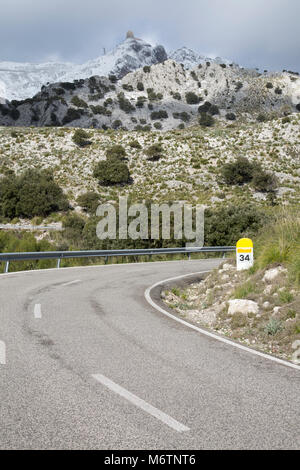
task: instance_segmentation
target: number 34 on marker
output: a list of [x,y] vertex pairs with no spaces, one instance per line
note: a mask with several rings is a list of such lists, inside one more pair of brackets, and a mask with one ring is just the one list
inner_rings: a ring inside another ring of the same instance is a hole
[[237,269],[239,271],[248,269],[253,266],[254,263],[253,244],[252,240],[247,238],[243,238],[238,241],[236,247]]

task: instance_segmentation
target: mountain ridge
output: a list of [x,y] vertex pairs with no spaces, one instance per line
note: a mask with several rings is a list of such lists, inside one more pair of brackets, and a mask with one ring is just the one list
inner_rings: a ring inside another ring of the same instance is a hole
[[170,58],[179,63],[183,63],[186,68],[189,69],[208,60],[219,63],[223,62],[229,65],[230,61],[221,59],[222,58],[211,59],[197,53],[185,47],[180,48],[168,54],[162,45],[153,46],[146,41],[134,37],[133,33],[129,31],[125,40],[112,49],[105,54],[82,64],[74,64],[70,62],[49,62],[33,64],[29,63],[9,62],[0,62],[0,98],[10,100],[20,100],[32,97],[39,92],[42,86],[61,81],[71,81],[88,78],[95,75],[104,76],[115,75],[119,79],[128,73],[145,66],[150,66],[164,61]]

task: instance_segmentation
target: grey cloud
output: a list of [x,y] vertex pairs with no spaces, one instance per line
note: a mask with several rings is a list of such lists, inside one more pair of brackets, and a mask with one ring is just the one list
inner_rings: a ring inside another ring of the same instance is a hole
[[10,0],[7,4],[1,5],[0,30],[0,60],[30,61],[37,62],[53,57],[59,57],[63,60],[82,62],[100,55],[103,47],[110,48],[123,39],[127,30],[132,29],[138,37],[151,38],[171,49],[185,45],[201,53],[219,55],[247,66],[281,70],[283,68],[294,70],[300,70],[299,30],[300,4],[299,0],[208,0],[156,0],[148,1],[126,0],[112,0],[108,1],[86,0],[45,1],[37,0]]

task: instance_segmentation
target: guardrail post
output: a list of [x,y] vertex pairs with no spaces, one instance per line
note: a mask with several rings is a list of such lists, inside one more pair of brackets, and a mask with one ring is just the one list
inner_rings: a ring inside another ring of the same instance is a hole
[[188,259],[190,262],[191,258],[191,253],[188,253]]
[[106,256],[105,259],[105,264],[109,263],[108,262],[108,256]]
[[4,272],[7,273],[9,272],[9,261],[6,261],[5,265],[5,269]]
[[59,257],[57,260],[57,269],[59,269],[60,268],[61,260]]

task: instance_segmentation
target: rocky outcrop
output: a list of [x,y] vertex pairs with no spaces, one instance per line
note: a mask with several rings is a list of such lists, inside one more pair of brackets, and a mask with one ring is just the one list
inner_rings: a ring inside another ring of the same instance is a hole
[[258,314],[259,312],[259,307],[257,303],[253,301],[244,299],[235,299],[233,300],[229,300],[228,302],[229,306],[228,311],[228,315],[233,315],[237,313],[241,313],[245,315],[252,314]]
[[[198,66],[190,71],[170,59],[154,65],[148,65],[128,73],[130,69],[137,67],[135,61],[139,57],[138,63],[150,63],[164,59],[164,51],[158,46],[154,48],[137,39],[130,39],[124,41],[131,44],[129,49],[135,51],[135,59],[131,56],[124,60],[116,61],[115,66],[119,74],[126,75],[120,80],[114,73],[108,77],[93,76],[89,78],[70,81],[62,81],[43,87],[33,98],[0,102],[0,125],[9,126],[61,126],[123,129],[169,130],[197,124],[201,113],[205,111],[216,119],[226,120],[229,112],[231,116],[243,115],[246,119],[255,120],[260,113],[271,113],[279,116],[297,111],[295,103],[300,92],[300,79],[294,80],[286,73],[272,78],[272,89],[267,86],[271,78],[249,71],[243,70],[236,66],[229,66],[210,63]],[[280,88],[280,94],[273,91]]]

